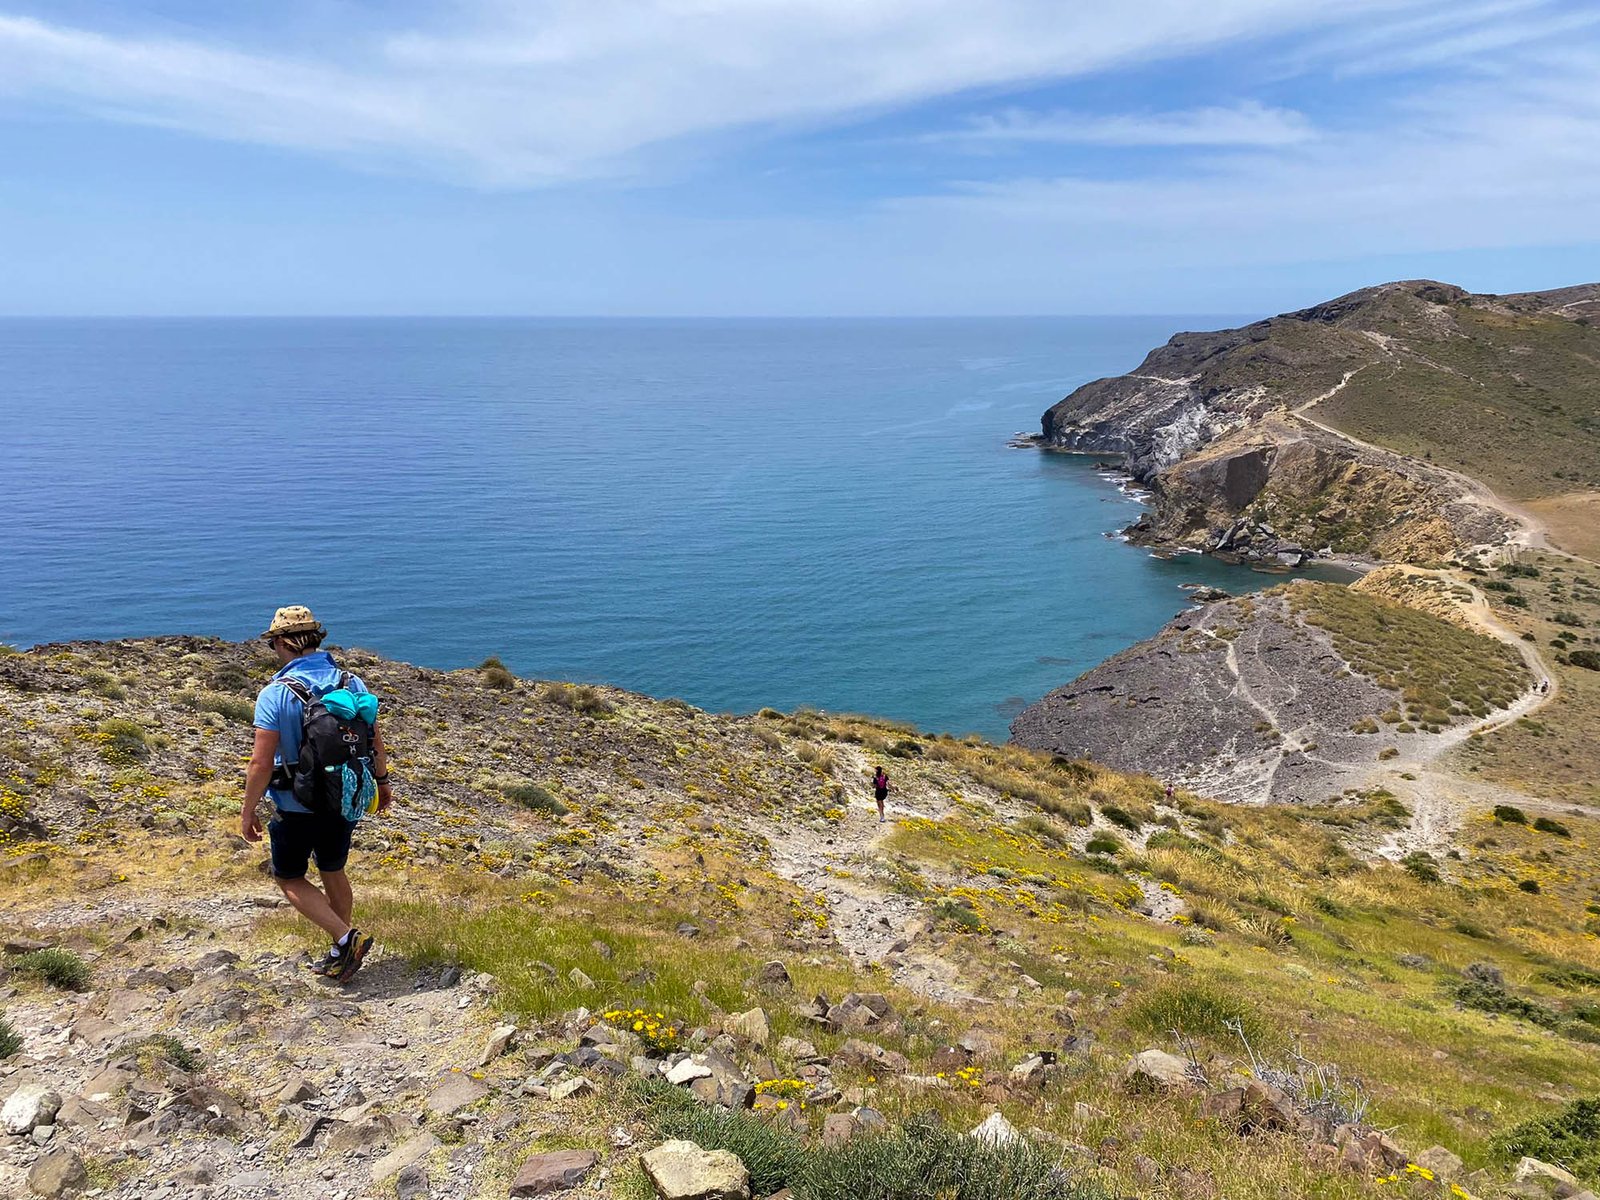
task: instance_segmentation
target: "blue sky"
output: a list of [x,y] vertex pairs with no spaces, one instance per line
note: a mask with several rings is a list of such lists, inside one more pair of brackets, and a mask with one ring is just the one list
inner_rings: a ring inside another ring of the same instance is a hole
[[1431,276],[1499,292],[1600,280],[1600,4],[1584,0],[1174,0],[621,0],[0,0],[0,314],[713,314],[1268,313],[1393,277]]

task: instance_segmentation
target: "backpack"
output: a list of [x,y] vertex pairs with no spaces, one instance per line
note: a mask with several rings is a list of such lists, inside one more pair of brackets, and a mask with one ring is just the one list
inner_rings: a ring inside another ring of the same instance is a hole
[[376,798],[376,785],[373,779],[374,723],[346,704],[337,705],[340,711],[331,711],[328,701],[336,690],[348,697],[349,673],[341,671],[337,687],[317,694],[300,681],[287,677],[278,680],[302,703],[302,733],[298,761],[286,765],[295,799],[313,814],[338,815],[350,822],[360,821]]

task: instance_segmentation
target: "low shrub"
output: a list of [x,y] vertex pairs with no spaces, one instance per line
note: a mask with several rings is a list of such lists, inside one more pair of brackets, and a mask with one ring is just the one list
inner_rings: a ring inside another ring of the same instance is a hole
[[726,1150],[737,1156],[749,1172],[752,1194],[769,1195],[797,1182],[806,1163],[806,1151],[799,1139],[751,1112],[740,1109],[726,1111],[705,1107],[684,1090],[660,1081],[650,1081],[636,1086],[661,1137],[690,1140],[706,1150]]
[[1600,651],[1585,649],[1578,649],[1571,652],[1566,656],[1570,665],[1590,670],[1600,671]]
[[12,963],[13,973],[40,979],[51,985],[65,990],[82,991],[88,988],[92,979],[91,967],[81,958],[69,950],[53,948],[29,952],[15,958]]
[[1058,848],[1067,844],[1068,839],[1066,831],[1041,814],[1031,813],[1023,816],[1016,823],[1016,828],[1021,832],[1047,845]]
[[793,1189],[797,1200],[965,1200],[1099,1200],[1107,1194],[1097,1185],[1070,1177],[1059,1164],[1059,1155],[1021,1137],[1003,1144],[969,1136],[945,1126],[934,1117],[922,1117],[881,1135],[854,1138],[837,1147],[823,1147],[811,1152]]
[[137,1060],[142,1070],[148,1071],[155,1062],[163,1061],[185,1072],[192,1073],[198,1069],[202,1061],[199,1054],[185,1046],[175,1037],[165,1034],[154,1034],[125,1042],[114,1051],[108,1061],[131,1057]]
[[1096,834],[1090,838],[1085,847],[1086,853],[1113,855],[1119,852],[1123,847],[1123,843],[1112,834],[1102,832]]
[[97,738],[100,743],[100,756],[111,765],[128,765],[148,758],[150,751],[147,732],[137,722],[124,718],[109,718],[100,722],[97,731]]
[[1422,882],[1437,883],[1441,878],[1435,860],[1426,852],[1418,851],[1409,854],[1401,859],[1401,865],[1410,874]]
[[1532,1119],[1494,1136],[1490,1142],[1490,1149],[1497,1161],[1508,1164],[1526,1156],[1559,1166],[1582,1178],[1590,1180],[1600,1178],[1600,1097],[1573,1101],[1551,1116]]
[[497,689],[510,690],[516,686],[517,678],[498,657],[492,656],[483,661],[477,669],[486,684]]
[[19,1052],[23,1045],[23,1039],[6,1017],[0,1014],[0,1060],[4,1060]]
[[563,682],[553,682],[543,685],[539,693],[540,699],[583,715],[595,717],[607,715],[614,711],[614,707],[595,687],[588,685],[575,685]]
[[531,781],[524,782],[508,782],[500,785],[500,791],[506,798],[531,810],[544,812],[557,816],[566,815],[570,810],[544,787]]
[[1517,807],[1509,805],[1497,805],[1492,812],[1496,820],[1504,823],[1527,824],[1527,818],[1525,813]]
[[1184,980],[1175,980],[1162,984],[1131,1006],[1128,1019],[1130,1027],[1144,1033],[1157,1035],[1173,1032],[1190,1037],[1205,1037],[1220,1041],[1235,1037],[1234,1025],[1238,1025],[1252,1044],[1260,1044],[1269,1039],[1269,1026],[1256,1011],[1236,996],[1210,985]]
[[1138,832],[1141,826],[1140,821],[1121,806],[1116,804],[1103,804],[1100,809],[1100,813],[1107,821],[1133,832]]
[[1571,834],[1568,828],[1559,822],[1549,817],[1539,817],[1533,823],[1532,827],[1536,830],[1549,833],[1564,838],[1570,838]]
[[1522,891],[1529,894],[1541,894],[1542,888],[1538,881],[1530,878],[1519,881],[1517,887]]
[[252,702],[241,697],[206,691],[197,692],[188,691],[180,694],[178,698],[180,704],[192,710],[216,713],[236,722],[249,724],[253,721],[255,708]]
[[1041,810],[1074,826],[1082,827],[1090,825],[1093,818],[1092,809],[1088,803],[1081,801],[1074,801],[1046,795],[1038,801]]

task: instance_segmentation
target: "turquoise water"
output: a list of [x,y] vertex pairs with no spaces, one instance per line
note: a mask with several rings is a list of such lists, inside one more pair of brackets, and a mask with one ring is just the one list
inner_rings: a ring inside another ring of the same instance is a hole
[[1130,369],[1173,330],[1228,322],[1216,317],[909,321],[289,320],[285,321],[0,321],[0,402],[8,444],[0,523],[0,640],[18,643],[184,632],[239,638],[259,632],[278,604],[309,603],[339,641],[426,665],[459,668],[496,653],[521,674],[608,682],[721,710],[808,705],[889,715],[933,729],[1003,736],[1014,709],[1155,630],[1183,606],[1182,582],[1246,588],[1272,580],[1204,559],[1165,562],[1106,537],[1139,511],[1084,460],[1006,448],[1011,432],[1036,429],[1041,411],[1083,380]]

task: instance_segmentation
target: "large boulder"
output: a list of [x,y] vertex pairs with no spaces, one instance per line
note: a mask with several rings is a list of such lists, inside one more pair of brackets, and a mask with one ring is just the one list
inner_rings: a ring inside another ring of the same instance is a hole
[[83,1189],[88,1181],[87,1169],[77,1154],[67,1149],[56,1149],[41,1155],[34,1163],[28,1173],[28,1184],[31,1191],[40,1196],[51,1199],[71,1195]]
[[749,1173],[739,1159],[727,1150],[708,1151],[693,1142],[674,1139],[642,1155],[641,1166],[662,1200],[750,1200]]
[[1125,1064],[1120,1075],[1126,1087],[1134,1091],[1179,1092],[1199,1091],[1199,1084],[1190,1074],[1190,1064],[1185,1060],[1169,1053],[1152,1048],[1135,1055]]
[[1534,1158],[1525,1156],[1518,1161],[1513,1173],[1514,1182],[1523,1185],[1531,1194],[1555,1197],[1573,1197],[1584,1187],[1571,1173],[1560,1167]]
[[24,1083],[12,1092],[0,1108],[0,1126],[5,1132],[19,1135],[28,1134],[37,1126],[51,1124],[62,1103],[61,1095],[42,1084]]

